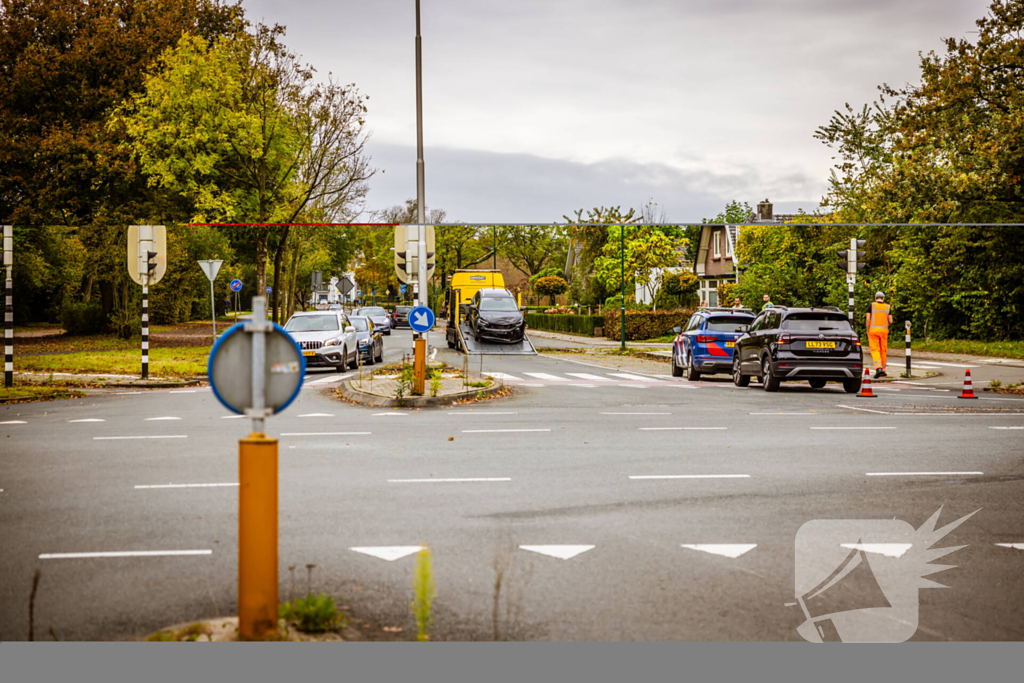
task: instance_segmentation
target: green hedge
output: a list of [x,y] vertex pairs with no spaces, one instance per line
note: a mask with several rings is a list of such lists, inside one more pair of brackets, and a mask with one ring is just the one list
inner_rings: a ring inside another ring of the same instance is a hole
[[[665,311],[646,311],[626,310],[625,340],[641,340],[654,338],[671,333],[673,326],[684,326],[694,311],[690,308]],[[604,315],[604,335],[610,339],[620,339],[620,310],[607,309]]]
[[600,316],[561,314],[528,313],[525,316],[528,328],[559,332],[564,332],[589,336],[593,335],[595,327],[602,327],[604,319]]
[[69,336],[98,334],[104,331],[107,325],[107,320],[101,304],[95,301],[76,303],[65,303],[61,311],[61,325]]

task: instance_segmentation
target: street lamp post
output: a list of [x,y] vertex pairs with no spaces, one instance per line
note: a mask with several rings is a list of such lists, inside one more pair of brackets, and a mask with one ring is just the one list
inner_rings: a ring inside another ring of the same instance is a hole
[[620,321],[620,331],[621,343],[620,348],[625,351],[625,319],[624,270],[624,256],[625,252],[624,241],[625,225],[620,226],[620,296],[621,300]]

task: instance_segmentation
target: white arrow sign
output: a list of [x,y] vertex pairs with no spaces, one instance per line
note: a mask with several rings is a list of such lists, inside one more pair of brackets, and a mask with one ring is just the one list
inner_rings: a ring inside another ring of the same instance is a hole
[[388,561],[394,561],[418,552],[424,548],[421,546],[385,546],[383,547],[351,547],[350,550],[382,559]]
[[414,320],[415,326],[428,326],[429,320],[425,314],[420,313],[415,316]]

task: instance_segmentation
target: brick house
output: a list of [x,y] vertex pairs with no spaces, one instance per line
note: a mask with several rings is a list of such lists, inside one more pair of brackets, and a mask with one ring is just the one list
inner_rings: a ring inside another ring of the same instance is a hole
[[710,306],[727,305],[731,302],[717,302],[717,289],[720,284],[737,282],[736,266],[738,265],[735,250],[743,225],[752,224],[782,224],[793,219],[794,215],[774,215],[771,203],[766,199],[757,205],[757,213],[751,215],[744,224],[736,225],[710,224],[701,228],[698,251],[694,264],[694,272],[700,281],[698,293],[700,301],[707,301]]

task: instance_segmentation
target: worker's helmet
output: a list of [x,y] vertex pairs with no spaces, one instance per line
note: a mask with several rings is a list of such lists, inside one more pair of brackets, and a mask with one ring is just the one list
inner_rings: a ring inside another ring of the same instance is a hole
[[885,296],[885,294],[881,291],[877,291],[875,294],[875,298],[876,300],[880,299],[884,300]]

